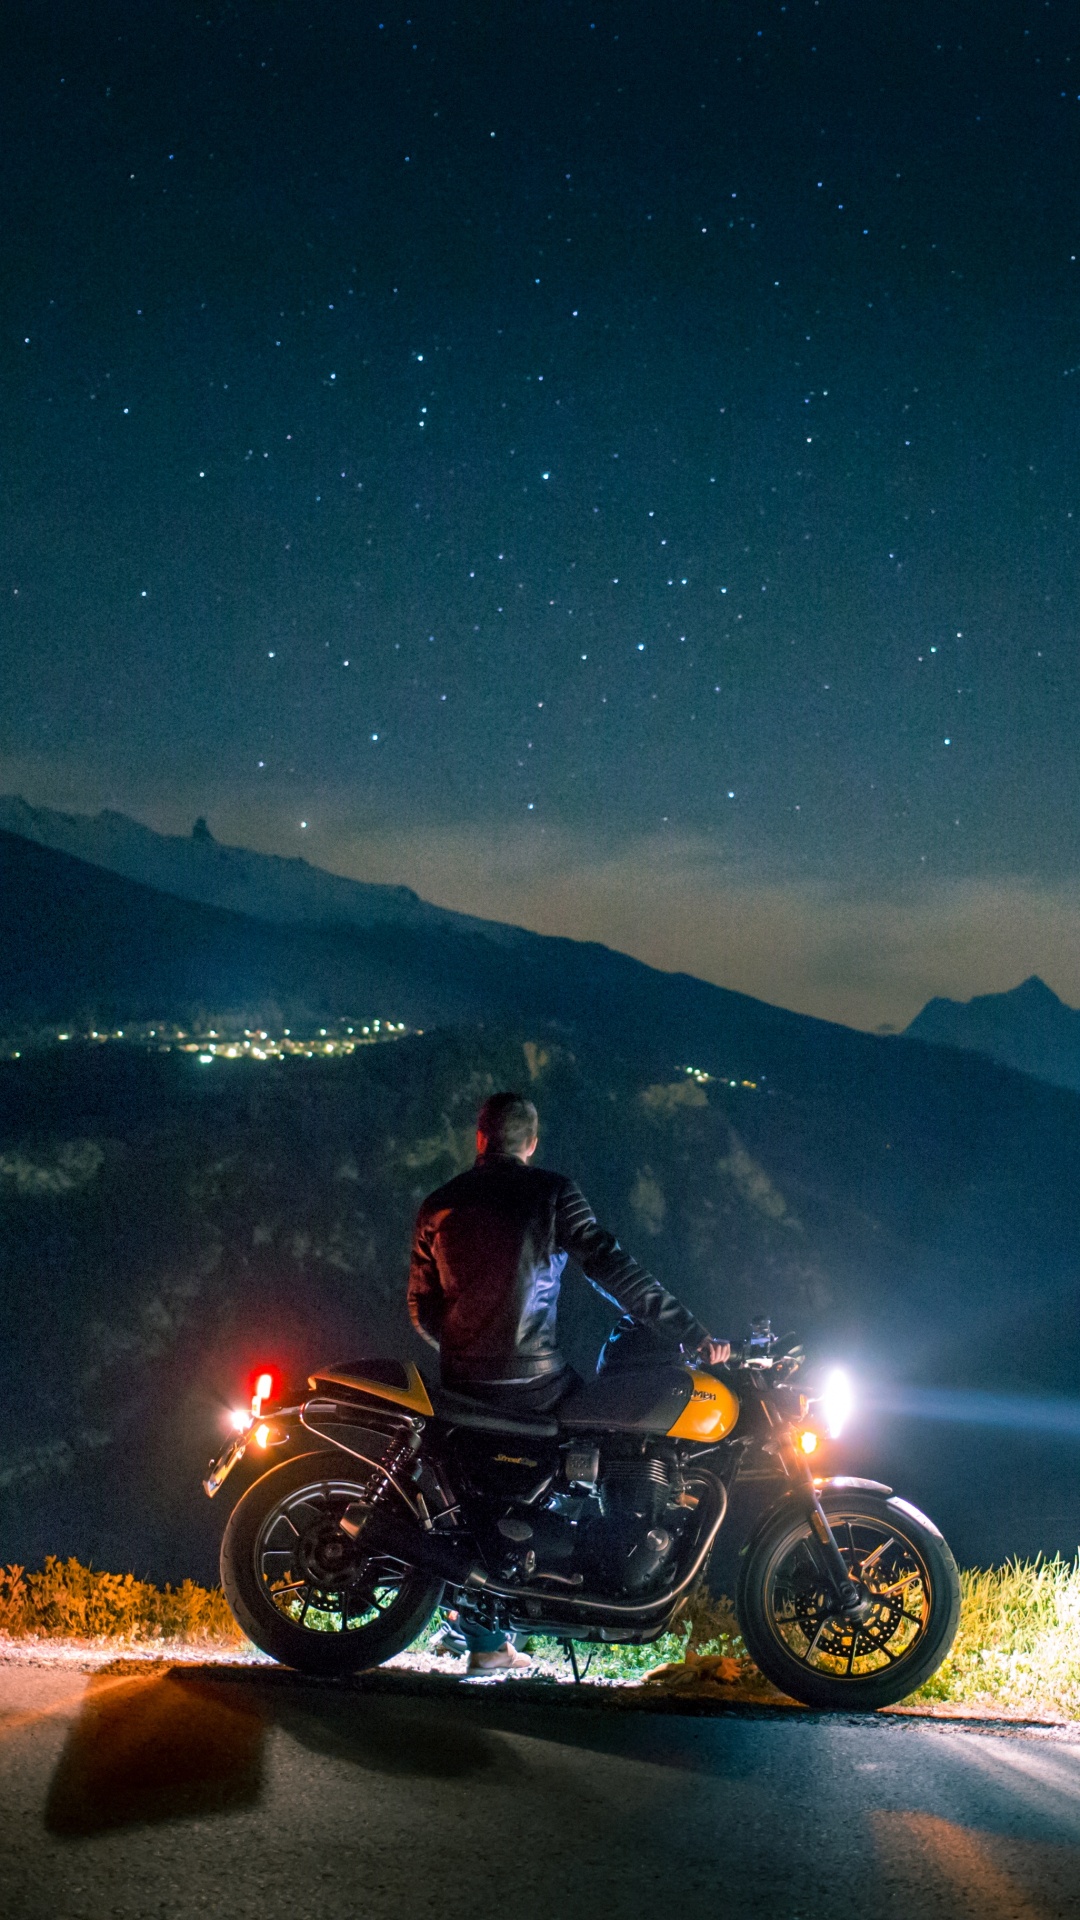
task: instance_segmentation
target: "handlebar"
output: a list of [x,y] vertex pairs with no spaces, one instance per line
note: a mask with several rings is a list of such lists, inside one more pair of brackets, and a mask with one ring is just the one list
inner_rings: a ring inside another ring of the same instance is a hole
[[770,1319],[765,1318],[753,1321],[750,1331],[743,1341],[730,1343],[730,1353],[726,1364],[731,1370],[793,1372],[803,1363],[806,1355],[802,1346],[793,1335],[776,1336],[772,1332]]

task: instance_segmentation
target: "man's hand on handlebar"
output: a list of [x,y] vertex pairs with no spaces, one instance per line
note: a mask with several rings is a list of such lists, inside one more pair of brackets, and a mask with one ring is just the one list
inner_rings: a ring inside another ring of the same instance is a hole
[[701,1344],[698,1350],[698,1357],[704,1364],[713,1365],[726,1363],[730,1357],[731,1351],[731,1345],[729,1341],[715,1339],[709,1336]]

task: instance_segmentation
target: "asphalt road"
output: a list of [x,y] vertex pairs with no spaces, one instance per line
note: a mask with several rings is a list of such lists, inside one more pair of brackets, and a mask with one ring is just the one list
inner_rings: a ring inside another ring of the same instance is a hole
[[279,1670],[175,1667],[94,1673],[0,1665],[0,1914],[7,1920],[215,1914],[238,1920],[420,1919],[637,1920],[701,1914],[731,1920],[850,1920],[853,1915],[915,1920],[1080,1920],[1080,1738],[1064,1731],[987,1729],[894,1717],[847,1718],[781,1710],[629,1711],[560,1690],[555,1700],[513,1681],[479,1686],[389,1674],[348,1685],[306,1682]]

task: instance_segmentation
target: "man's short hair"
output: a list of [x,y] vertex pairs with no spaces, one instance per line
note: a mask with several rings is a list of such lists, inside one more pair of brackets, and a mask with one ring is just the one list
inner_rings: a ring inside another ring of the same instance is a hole
[[538,1130],[538,1113],[533,1103],[516,1092],[504,1091],[490,1096],[481,1107],[477,1119],[477,1132],[485,1144],[486,1149],[513,1154],[518,1153],[536,1137]]

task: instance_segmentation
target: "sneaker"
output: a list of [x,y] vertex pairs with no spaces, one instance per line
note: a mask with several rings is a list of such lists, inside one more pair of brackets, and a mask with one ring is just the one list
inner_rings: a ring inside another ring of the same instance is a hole
[[469,1675],[528,1670],[532,1665],[532,1661],[528,1655],[520,1652],[508,1641],[503,1648],[487,1652],[474,1651],[470,1653],[467,1671]]

